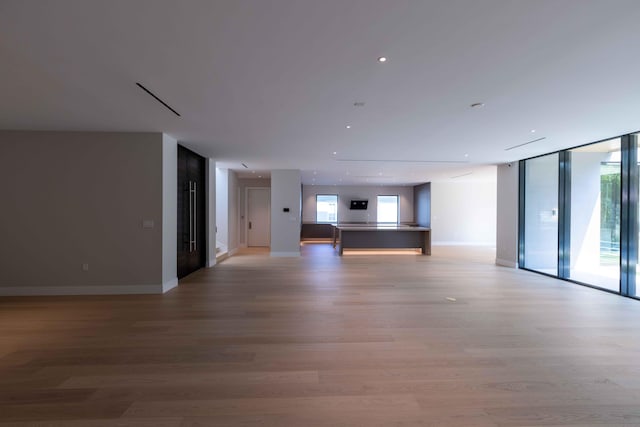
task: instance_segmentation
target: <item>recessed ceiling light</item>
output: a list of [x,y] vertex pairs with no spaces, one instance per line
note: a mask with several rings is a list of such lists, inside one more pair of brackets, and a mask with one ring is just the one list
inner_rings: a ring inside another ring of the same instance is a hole
[[465,158],[469,157],[469,154],[464,154],[464,156]]
[[346,125],[346,129],[351,129],[351,125]]
[[318,172],[314,171],[313,174],[316,175],[317,173]]
[[387,62],[388,58],[384,56],[382,56],[377,59],[379,61],[377,62],[383,63]]
[[537,131],[534,129],[533,129],[529,132],[534,133]]
[[477,102],[472,104],[471,103],[470,107],[475,108],[483,107],[485,104],[481,102]]
[[337,155],[337,152],[335,151],[334,150],[333,155]]
[[259,174],[258,178],[262,178],[261,174],[260,176]]
[[384,174],[381,172],[379,172],[378,175],[381,176]]
[[252,173],[255,174],[256,172],[257,171],[253,170]]

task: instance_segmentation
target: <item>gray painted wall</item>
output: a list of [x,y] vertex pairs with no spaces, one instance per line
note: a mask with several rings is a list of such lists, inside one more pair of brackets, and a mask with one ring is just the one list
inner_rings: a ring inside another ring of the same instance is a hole
[[[316,218],[316,194],[338,194],[338,218],[339,222],[377,222],[377,195],[399,195],[399,214],[400,222],[414,222],[413,195],[413,187],[409,186],[331,186],[303,185],[303,222],[315,222]],[[363,199],[368,200],[368,208],[366,211],[352,210],[349,209],[351,199]]]
[[[173,172],[176,168],[174,153],[175,141],[156,133],[40,132],[0,131],[0,192],[3,198],[0,214],[0,294],[144,293],[160,291],[175,278],[175,232],[176,193],[173,175],[167,175],[163,182],[163,168]],[[150,228],[143,227],[143,221],[154,225]],[[83,271],[83,264],[88,264],[88,271]]]
[[425,184],[414,186],[413,203],[414,201],[414,221],[418,223],[421,226],[426,227],[430,227],[431,223],[431,183],[425,183]]
[[[271,173],[271,256],[298,256],[300,253],[301,209],[301,176],[299,170],[273,170]],[[289,208],[289,212],[283,212],[283,208]]]

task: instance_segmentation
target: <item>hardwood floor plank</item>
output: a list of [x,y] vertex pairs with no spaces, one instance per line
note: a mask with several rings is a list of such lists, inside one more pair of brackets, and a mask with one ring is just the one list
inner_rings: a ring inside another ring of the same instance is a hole
[[96,389],[87,388],[47,389],[42,388],[38,389],[13,389],[8,387],[0,390],[0,405],[8,404],[12,405],[19,404],[33,404],[66,403],[83,401],[96,392]]
[[527,425],[532,426],[563,425],[576,425],[591,424],[607,425],[613,423],[623,423],[627,425],[640,425],[640,408],[629,405],[578,405],[561,405],[534,407],[488,408],[487,412],[496,422],[500,426]]
[[304,397],[282,398],[240,399],[199,400],[192,400],[164,402],[136,402],[125,412],[124,417],[148,417],[153,415],[178,416],[245,415],[278,414],[320,414],[335,413],[345,415],[363,413],[383,413],[392,410],[397,410],[406,413],[418,414],[420,410],[419,404],[412,395],[377,395],[375,396],[317,396],[312,398]]
[[216,373],[199,373],[191,375],[183,374],[137,374],[101,376],[73,376],[58,387],[71,389],[97,387],[103,388],[110,387],[167,386],[179,384],[183,385],[188,384],[193,385],[214,383],[219,384],[241,384],[245,385],[260,384],[299,383],[318,383],[319,379],[317,371],[290,371],[276,372],[254,371],[256,372]]
[[1,408],[0,417],[0,421],[39,421],[70,419],[73,420],[100,418],[120,418],[133,403],[129,401],[101,401],[93,400],[78,403],[47,403],[25,404],[3,404]]
[[126,419],[118,418],[116,419],[84,419],[80,420],[66,419],[51,421],[30,421],[8,422],[0,422],[0,427],[181,427],[183,424],[183,418],[158,418],[136,419]]
[[494,255],[484,249],[435,247],[431,257],[365,255],[338,257],[329,244],[304,245],[300,258],[273,258],[259,251],[241,252],[216,266],[188,276],[175,291],[162,295],[2,298],[0,307],[0,426],[103,426],[160,427],[227,426],[395,427],[606,426],[640,425],[640,326],[640,302],[526,272],[493,266]]

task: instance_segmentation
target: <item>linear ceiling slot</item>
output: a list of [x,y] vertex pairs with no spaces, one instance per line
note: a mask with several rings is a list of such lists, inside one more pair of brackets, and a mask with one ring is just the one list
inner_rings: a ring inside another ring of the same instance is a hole
[[248,169],[248,167],[245,163],[241,163],[244,168]]
[[520,147],[536,142],[546,139],[546,137],[542,137],[531,141],[516,145],[505,149],[505,151],[507,151]]
[[139,87],[159,102],[168,109],[173,112],[176,116],[181,117],[181,115],[175,110],[148,89],[141,84],[137,82],[136,81],[136,85]]
[[473,174],[473,172],[470,172],[466,173],[459,175],[451,177],[451,179],[460,178],[460,177],[469,176]]
[[391,160],[377,159],[335,159],[336,161],[343,162],[379,162],[402,163],[442,163],[461,164],[470,163],[467,161],[455,161],[433,160],[410,160],[400,159],[402,160],[395,159]]

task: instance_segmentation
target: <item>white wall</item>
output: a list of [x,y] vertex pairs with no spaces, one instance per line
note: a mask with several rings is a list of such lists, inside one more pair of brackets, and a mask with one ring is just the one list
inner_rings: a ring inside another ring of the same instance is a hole
[[496,234],[496,264],[509,267],[516,268],[518,264],[518,215],[519,165],[517,161],[509,164],[502,164],[497,167],[497,211]]
[[177,169],[178,146],[177,142],[174,138],[163,134],[162,137],[162,225],[162,251],[163,291],[166,291],[178,285],[177,274]]
[[206,211],[207,218],[207,267],[211,267],[216,264],[216,229],[217,225],[216,220],[216,169],[214,159],[210,158],[206,160],[206,176],[207,212]]
[[236,173],[230,170],[228,174],[228,246],[229,254],[231,255],[237,251],[239,247],[239,192],[238,179]]
[[[160,293],[175,280],[176,246],[176,192],[174,180],[177,163],[177,148],[174,155],[175,141],[157,133],[45,132],[0,131],[0,192],[2,199],[0,216],[0,295],[63,294]],[[83,271],[83,264],[88,264],[88,271]]]
[[[399,214],[400,222],[413,222],[413,186],[328,186],[304,185],[303,190],[303,222],[308,222],[313,223],[316,219],[316,194],[338,194],[338,222],[377,222],[377,195],[399,195]],[[349,208],[351,199],[363,199],[368,200],[368,207],[367,211],[351,210]]]
[[228,218],[229,212],[228,201],[229,182],[228,184],[229,171],[225,169],[216,168],[216,178],[215,180],[216,192],[215,196],[216,200],[216,223],[217,229],[216,238],[217,244],[220,248],[221,252],[227,252],[229,239],[228,236],[229,225]]
[[[273,170],[271,173],[271,256],[299,256],[300,252],[301,210],[301,175],[299,170]],[[283,208],[288,208],[290,212],[284,212]]]
[[436,181],[431,183],[431,217],[432,239],[433,244],[466,245],[496,245],[496,208],[497,204],[496,189],[496,180],[492,181]]

